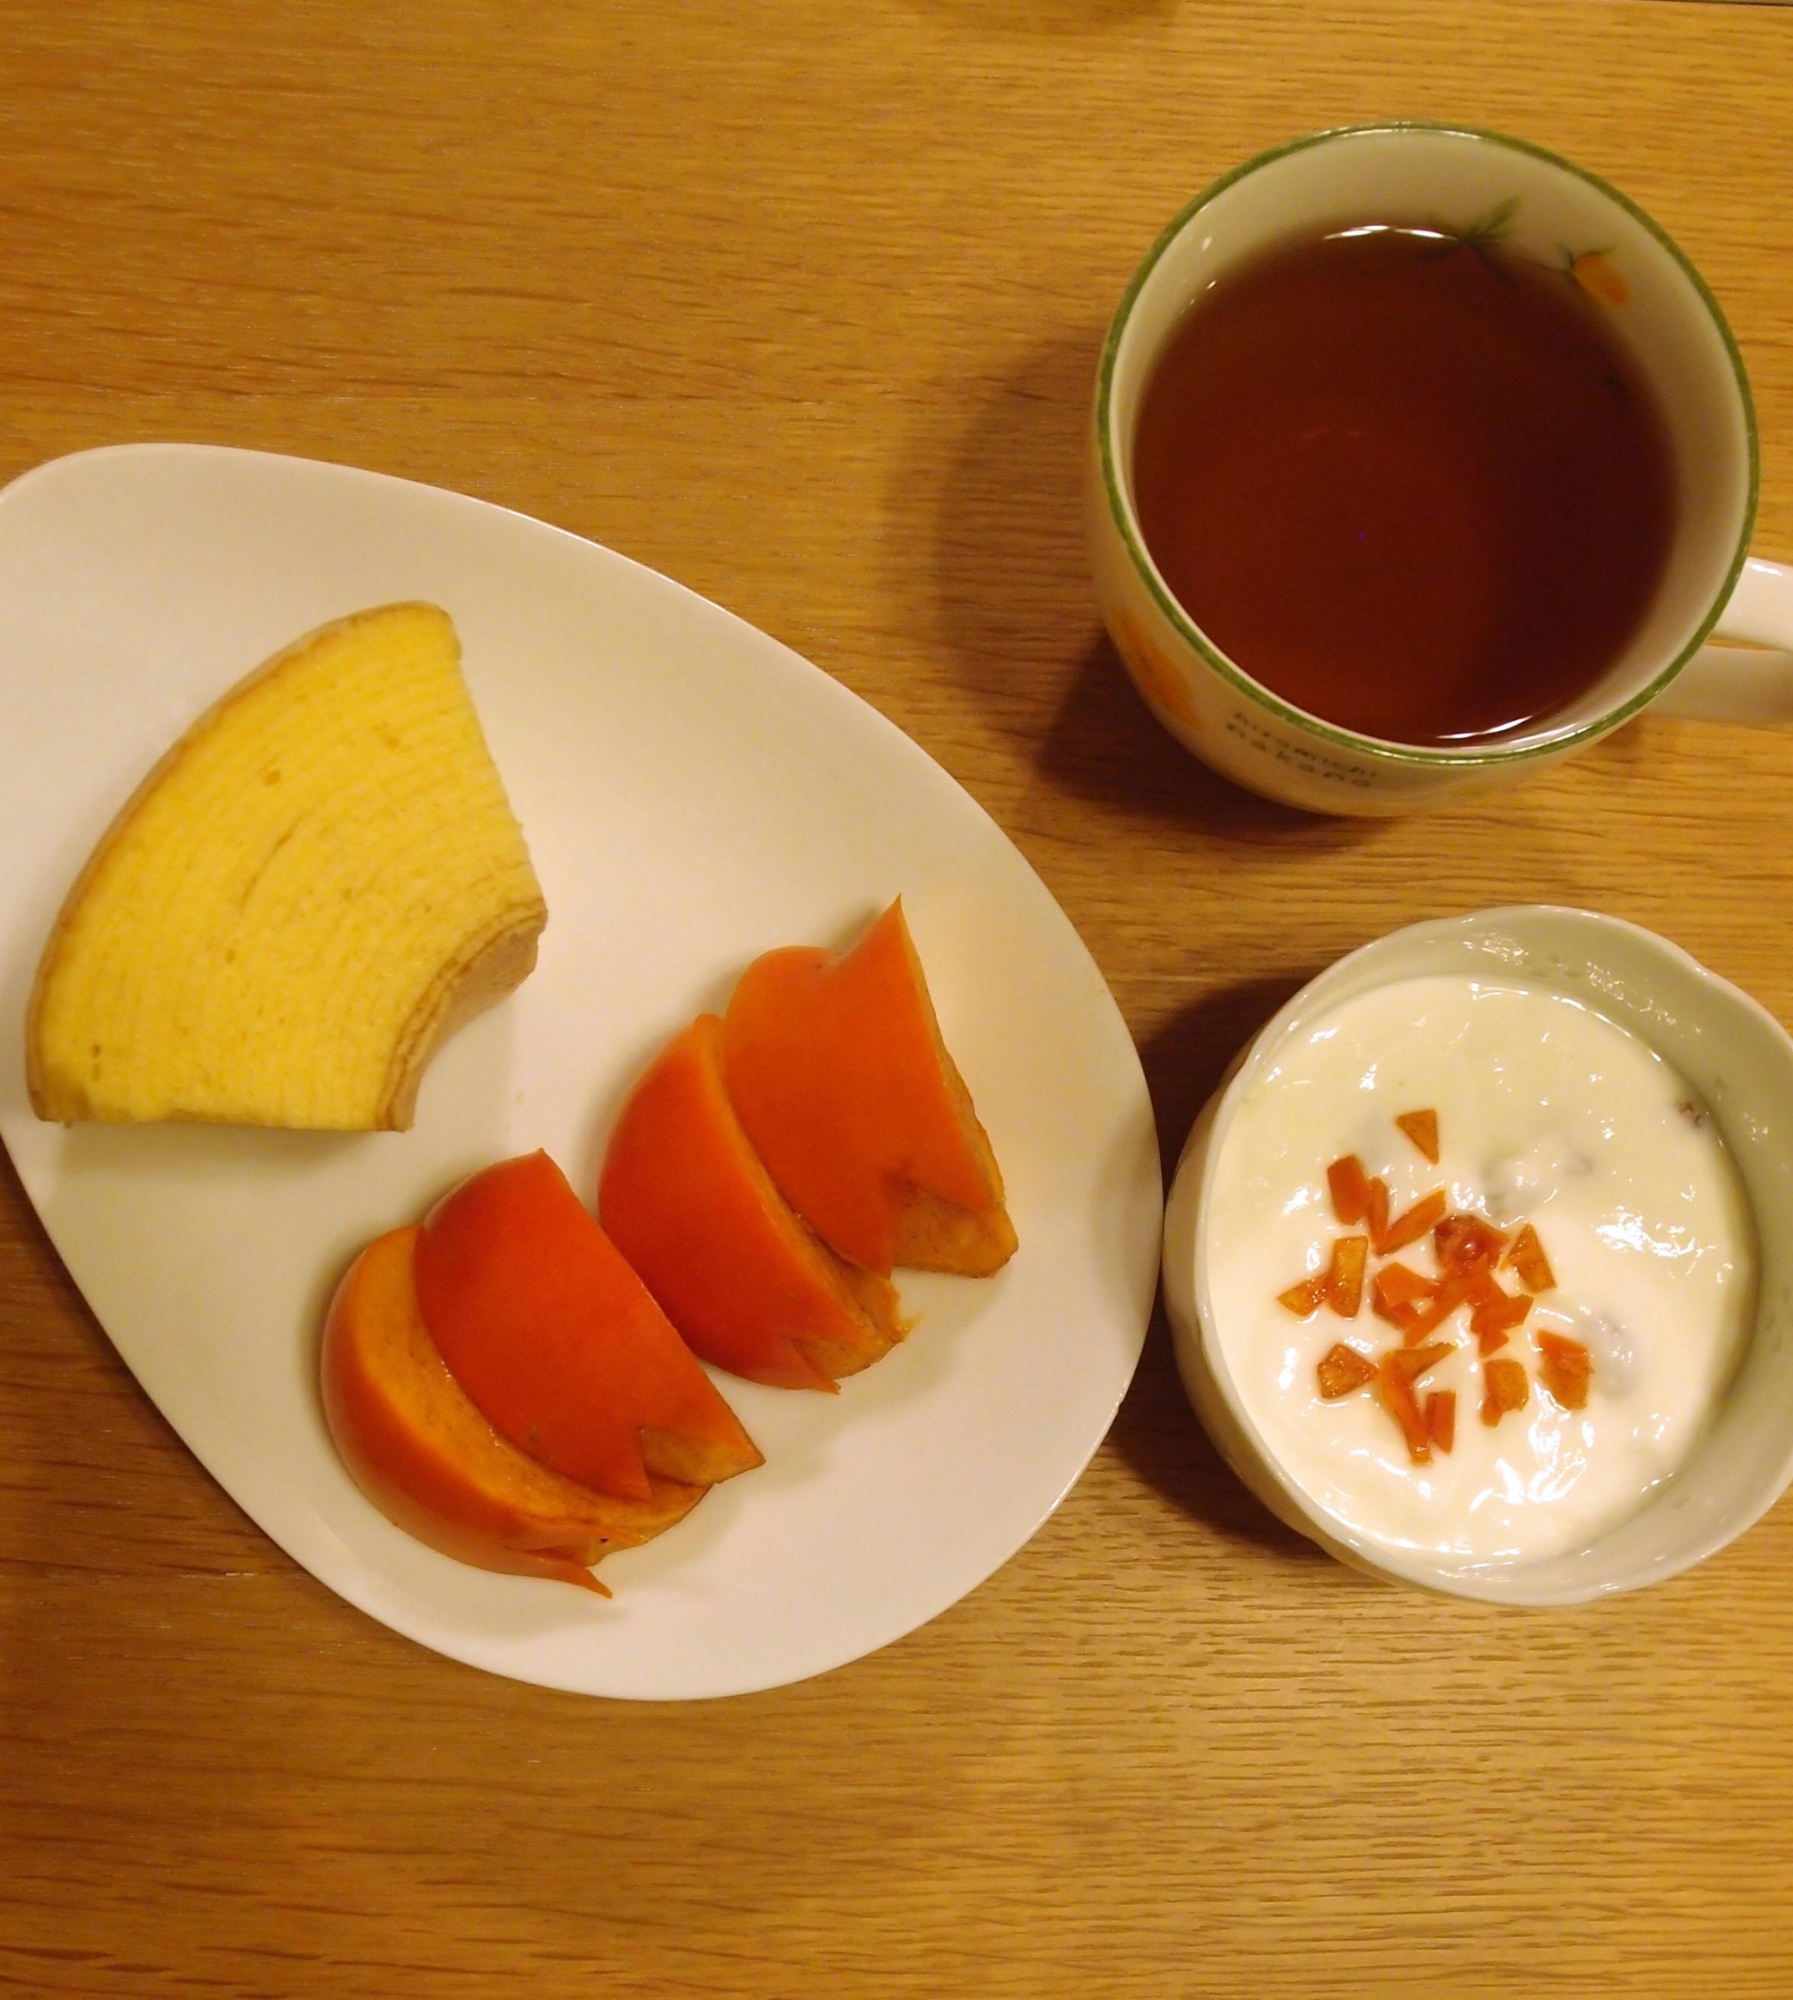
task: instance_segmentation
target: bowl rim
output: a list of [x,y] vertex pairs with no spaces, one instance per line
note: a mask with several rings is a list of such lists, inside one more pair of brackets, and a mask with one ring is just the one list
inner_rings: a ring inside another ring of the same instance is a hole
[[[1454,122],[1396,119],[1326,128],[1268,148],[1223,173],[1191,199],[1162,230],[1125,288],[1108,328],[1097,371],[1094,428],[1097,458],[1106,511],[1136,578],[1177,635],[1238,695],[1285,724],[1360,758],[1434,771],[1501,768],[1585,746],[1622,725],[1660,696],[1710,637],[1734,591],[1749,553],[1759,502],[1759,437],[1753,396],[1740,349],[1717,299],[1691,260],[1664,228],[1617,186],[1545,146],[1497,130]],[[1747,484],[1737,539],[1724,581],[1707,612],[1675,657],[1646,684],[1613,709],[1579,723],[1550,728],[1511,744],[1463,748],[1408,744],[1356,732],[1283,700],[1241,668],[1207,638],[1169,590],[1144,544],[1119,467],[1114,437],[1114,378],[1121,346],[1140,294],[1164,256],[1203,210],[1242,178],[1315,146],[1369,139],[1436,137],[1510,150],[1566,172],[1621,208],[1666,250],[1712,318],[1730,366],[1744,430]]]
[[[1195,1121],[1177,1171],[1201,1174],[1188,1243],[1174,1252],[1189,1263],[1187,1294],[1194,1325],[1185,1324],[1174,1302],[1181,1287],[1171,1274],[1171,1235],[1189,1209],[1174,1183],[1166,1214],[1166,1297],[1185,1385],[1195,1403],[1186,1364],[1198,1367],[1267,1479],[1298,1517],[1303,1532],[1334,1556],[1354,1566],[1439,1593],[1517,1608],[1555,1608],[1612,1596],[1678,1575],[1732,1543],[1760,1520],[1793,1484],[1793,1424],[1752,1505],[1691,1541],[1684,1552],[1658,1561],[1647,1574],[1530,1594],[1512,1585],[1524,1562],[1484,1571],[1449,1571],[1426,1557],[1392,1548],[1323,1508],[1287,1468],[1253,1423],[1225,1362],[1202,1257],[1218,1163],[1232,1119],[1254,1075],[1329,987],[1348,983],[1352,970],[1401,946],[1464,943],[1514,923],[1558,922],[1595,935],[1619,935],[1681,969],[1710,1005],[1733,1009],[1768,1033],[1793,1077],[1793,1036],[1761,1002],[1671,940],[1627,919],[1563,904],[1503,904],[1451,917],[1419,920],[1368,940],[1318,971],[1245,1043]],[[1652,1491],[1644,1506],[1652,1507],[1680,1474],[1680,1465]],[[1745,1187],[1760,1240],[1765,1228],[1753,1193]],[[1231,1452],[1218,1436],[1214,1440],[1231,1464]]]

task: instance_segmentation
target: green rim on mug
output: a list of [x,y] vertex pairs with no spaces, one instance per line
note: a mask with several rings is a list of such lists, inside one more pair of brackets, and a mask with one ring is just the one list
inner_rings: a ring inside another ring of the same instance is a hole
[[[1394,120],[1325,130],[1274,147],[1237,166],[1198,194],[1165,228],[1133,276],[1109,326],[1098,373],[1096,418],[1101,467],[1109,509],[1142,583],[1177,632],[1239,694],[1270,713],[1338,747],[1393,763],[1460,769],[1516,762],[1573,747],[1609,733],[1652,701],[1697,653],[1723,612],[1747,558],[1758,503],[1758,438],[1753,400],[1740,352],[1719,304],[1693,264],[1666,231],[1624,193],[1591,172],[1539,145],[1491,130],[1421,120]],[[1738,540],[1724,583],[1701,623],[1676,658],[1656,677],[1617,708],[1585,723],[1568,725],[1514,747],[1465,750],[1408,745],[1353,732],[1285,702],[1250,677],[1209,642],[1165,586],[1138,533],[1114,460],[1111,414],[1112,380],[1118,351],[1138,295],[1165,252],[1194,216],[1234,183],[1283,158],[1319,145],[1363,135],[1430,133],[1466,139],[1524,154],[1571,174],[1623,209],[1671,255],[1705,306],[1724,344],[1740,403],[1747,446],[1747,489]]]

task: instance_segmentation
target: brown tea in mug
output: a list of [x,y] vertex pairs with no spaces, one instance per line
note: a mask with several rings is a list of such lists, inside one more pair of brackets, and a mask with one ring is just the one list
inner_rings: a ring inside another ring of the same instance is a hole
[[1145,543],[1172,593],[1206,636],[1244,671],[1298,708],[1366,735],[1429,747],[1496,742],[1558,712],[1602,677],[1642,623],[1664,571],[1677,511],[1671,443],[1652,392],[1598,304],[1567,269],[1530,262],[1489,241],[1385,224],[1282,246],[1220,281],[1174,332],[1146,389],[1134,443],[1134,491]]

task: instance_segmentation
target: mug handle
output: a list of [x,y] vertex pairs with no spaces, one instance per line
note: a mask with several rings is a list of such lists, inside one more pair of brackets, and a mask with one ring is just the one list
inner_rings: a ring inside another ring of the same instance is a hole
[[1753,557],[1746,560],[1736,586],[1715,628],[1715,638],[1741,643],[1703,645],[1653,706],[1656,712],[1707,719],[1766,724],[1793,721],[1793,568]]

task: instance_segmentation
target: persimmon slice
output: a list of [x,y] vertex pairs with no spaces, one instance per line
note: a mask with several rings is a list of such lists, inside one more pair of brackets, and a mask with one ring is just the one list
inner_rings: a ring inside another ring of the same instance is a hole
[[1585,1407],[1592,1374],[1592,1355],[1587,1345],[1568,1337],[1540,1329],[1535,1336],[1540,1358],[1540,1370],[1545,1388],[1564,1410],[1576,1411]]
[[1439,1223],[1446,1213],[1448,1202],[1446,1189],[1440,1188],[1432,1191],[1397,1217],[1387,1223],[1375,1244],[1379,1255],[1390,1255],[1422,1239]]
[[1380,1176],[1371,1178],[1364,1217],[1373,1248],[1380,1254],[1389,1223],[1390,1195],[1385,1181]]
[[1430,1164],[1436,1165],[1440,1157],[1438,1116],[1434,1109],[1422,1109],[1398,1115],[1394,1122]]
[[1483,1362],[1484,1395],[1480,1411],[1481,1421],[1489,1427],[1497,1426],[1505,1414],[1524,1410],[1529,1400],[1529,1385],[1525,1369],[1519,1361],[1499,1356]]
[[692,1350],[703,1360],[771,1386],[833,1390],[836,1379],[875,1362],[904,1336],[890,1280],[846,1264],[808,1230],[778,1192],[741,1129],[723,1085],[720,1018],[705,1014],[672,1040],[643,1075],[619,1116],[606,1151],[597,1195],[600,1222]]
[[1429,1393],[1425,1399],[1422,1412],[1429,1443],[1448,1455],[1453,1450],[1457,1396],[1455,1391],[1443,1390]]
[[1456,1350],[1454,1343],[1446,1341],[1410,1348],[1392,1350],[1382,1358],[1400,1379],[1412,1383]]
[[327,1316],[319,1373],[326,1419],[341,1457],[355,1482],[382,1513],[416,1538],[461,1561],[486,1569],[546,1576],[608,1595],[589,1567],[609,1551],[638,1545],[685,1517],[705,1489],[650,1477],[647,1501],[626,1500],[578,1485],[535,1461],[497,1433],[453,1376],[423,1324],[414,1284],[416,1226],[380,1236],[360,1253],[341,1282]]
[[1456,1212],[1439,1221],[1434,1232],[1434,1250],[1442,1269],[1463,1269],[1475,1263],[1490,1263],[1507,1241],[1504,1234],[1482,1218],[1467,1212]]
[[1529,1313],[1532,1301],[1527,1296],[1506,1294],[1495,1286],[1493,1297],[1479,1299],[1471,1312],[1470,1329],[1480,1342],[1485,1336],[1508,1335],[1523,1322]]
[[1329,1192],[1336,1217],[1341,1224],[1351,1227],[1364,1220],[1369,1210],[1371,1184],[1360,1159],[1353,1153],[1332,1162],[1326,1170]]
[[1405,1337],[1409,1344],[1421,1342],[1447,1320],[1465,1303],[1468,1296],[1468,1287],[1461,1274],[1450,1274],[1439,1280],[1430,1303],[1417,1311],[1405,1326]]
[[1382,1265],[1372,1281],[1372,1294],[1375,1305],[1385,1316],[1390,1309],[1415,1306],[1434,1297],[1437,1290],[1437,1283],[1397,1261]]
[[1357,1316],[1361,1308],[1369,1247],[1367,1235],[1350,1235],[1335,1238],[1330,1264],[1324,1280],[1326,1302],[1335,1314],[1348,1318]]
[[1376,1388],[1378,1397],[1400,1427],[1412,1464],[1427,1464],[1431,1457],[1431,1438],[1413,1385],[1426,1370],[1453,1350],[1447,1342],[1427,1348],[1388,1350],[1378,1361]]
[[1363,1354],[1341,1342],[1334,1345],[1320,1360],[1317,1371],[1321,1397],[1325,1400],[1338,1400],[1377,1378],[1377,1365]]
[[1000,1268],[1017,1247],[997,1163],[962,1078],[945,1046],[899,899],[841,957],[807,947],[784,948],[756,959],[742,976],[724,1016],[723,1065],[727,1089],[746,1134],[786,1200],[834,1251],[862,1267],[886,1276],[896,1264],[982,1276]]
[[1277,1302],[1290,1312],[1301,1318],[1310,1317],[1319,1310],[1327,1296],[1327,1280],[1325,1274],[1318,1274],[1300,1282],[1277,1295]]
[[1554,1274],[1534,1226],[1528,1222],[1516,1234],[1502,1261],[1504,1265],[1513,1268],[1521,1283],[1533,1294],[1555,1288]]
[[761,1456],[701,1366],[552,1160],[541,1152],[488,1167],[451,1192],[426,1216],[415,1252],[415,1282],[424,1324],[454,1376],[497,1431],[536,1461],[587,1487],[637,1501],[652,1498],[651,1474],[705,1486],[761,1463]]

